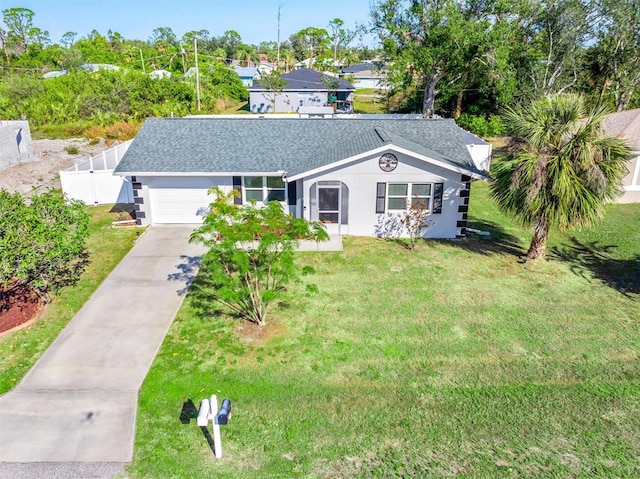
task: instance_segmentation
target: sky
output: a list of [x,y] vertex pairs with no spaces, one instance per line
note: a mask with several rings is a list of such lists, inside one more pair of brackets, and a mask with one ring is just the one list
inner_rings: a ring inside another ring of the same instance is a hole
[[[343,20],[347,28],[354,29],[357,24],[367,23],[370,16],[370,0],[18,0],[14,1],[0,0],[0,10],[16,7],[27,8],[34,12],[33,25],[49,32],[51,41],[57,43],[66,32],[72,31],[78,34],[77,39],[85,36],[94,29],[104,35],[110,30],[119,32],[126,39],[148,40],[156,27],[170,27],[179,38],[188,31],[206,29],[213,36],[218,37],[228,30],[236,30],[245,43],[258,45],[261,41],[276,41],[278,34],[278,7],[281,6],[280,37],[282,42],[292,34],[307,27],[327,28],[329,21],[337,17]],[[371,36],[354,40],[354,45],[364,44],[372,47],[376,43]]]

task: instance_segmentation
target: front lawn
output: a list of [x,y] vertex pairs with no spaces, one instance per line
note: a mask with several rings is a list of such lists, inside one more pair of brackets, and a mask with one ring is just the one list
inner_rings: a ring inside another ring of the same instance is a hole
[[117,217],[117,213],[111,212],[113,206],[90,207],[91,220],[90,225],[90,236],[87,242],[87,249],[90,253],[88,266],[77,284],[63,289],[46,308],[39,319],[29,327],[0,338],[0,395],[13,388],[31,368],[106,277],[132,247],[134,239],[141,233],[141,229],[116,229],[108,227]]
[[[299,253],[298,263],[315,265],[319,294],[307,296],[302,285],[292,285],[288,297],[260,329],[198,308],[197,299],[189,295],[173,324],[143,386],[140,396],[135,457],[128,474],[139,478],[353,477],[640,477],[640,332],[639,313],[640,289],[634,281],[640,274],[640,205],[610,205],[606,220],[595,228],[575,234],[552,236],[547,261],[520,264],[517,257],[528,247],[529,234],[498,213],[488,201],[486,184],[473,184],[470,217],[474,228],[493,231],[493,237],[419,244],[414,253],[393,242],[363,238],[344,237],[344,253]],[[222,429],[224,459],[216,461],[193,415],[201,399],[213,394],[233,400],[233,418]],[[609,265],[621,267],[617,280]]]

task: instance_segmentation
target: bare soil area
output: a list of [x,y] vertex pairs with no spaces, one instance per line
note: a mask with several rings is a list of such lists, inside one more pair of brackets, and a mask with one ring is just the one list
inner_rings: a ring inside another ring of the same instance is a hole
[[8,287],[7,290],[0,291],[0,337],[4,333],[13,329],[38,317],[42,309],[43,303],[37,293],[27,285],[23,285],[16,287]]
[[[10,192],[18,192],[28,197],[32,192],[34,187],[41,191],[51,188],[60,188],[59,171],[70,167],[83,160],[96,155],[108,148],[102,140],[95,145],[91,145],[89,140],[80,138],[76,139],[33,140],[34,160],[20,163],[0,171],[0,189],[4,189]],[[78,154],[72,154],[67,150],[77,148]]]

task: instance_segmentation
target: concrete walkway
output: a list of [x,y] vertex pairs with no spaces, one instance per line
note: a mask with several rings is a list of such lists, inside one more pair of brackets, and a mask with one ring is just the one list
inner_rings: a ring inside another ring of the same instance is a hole
[[189,282],[195,273],[202,247],[187,244],[193,226],[155,226],[148,229],[133,248],[87,302],[19,385],[0,399],[0,476],[18,479],[22,477],[109,477],[124,473],[124,465],[132,460],[137,406],[138,391],[174,317],[181,304]]

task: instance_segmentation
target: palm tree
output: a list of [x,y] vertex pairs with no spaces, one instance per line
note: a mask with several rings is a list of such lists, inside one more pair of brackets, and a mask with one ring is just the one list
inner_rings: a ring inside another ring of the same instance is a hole
[[236,52],[236,59],[242,63],[246,63],[246,67],[252,66],[251,63],[255,64],[259,63],[259,57],[258,53],[249,45],[241,44]]
[[496,166],[493,173],[494,179],[490,187],[492,195],[501,209],[511,214],[524,225],[533,225],[533,237],[526,257],[532,260],[544,256],[550,225],[562,230],[586,226],[602,216],[604,203],[614,200],[619,193],[629,149],[622,140],[605,136],[601,124],[608,112],[602,106],[588,111],[583,98],[574,94],[564,94],[536,101],[527,106],[508,109],[505,115],[505,123],[511,126],[513,135],[507,159]]

